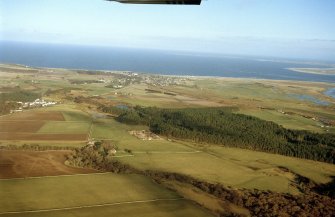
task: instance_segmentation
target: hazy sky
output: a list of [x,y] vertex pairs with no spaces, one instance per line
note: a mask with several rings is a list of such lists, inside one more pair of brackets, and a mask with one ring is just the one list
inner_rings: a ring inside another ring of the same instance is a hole
[[141,47],[162,49],[185,50],[231,54],[264,55],[287,57],[315,58],[329,60],[335,60],[335,0],[203,0],[202,6],[144,5],[127,5],[99,0],[0,0],[0,40],[33,41],[59,43],[92,44],[114,46]]

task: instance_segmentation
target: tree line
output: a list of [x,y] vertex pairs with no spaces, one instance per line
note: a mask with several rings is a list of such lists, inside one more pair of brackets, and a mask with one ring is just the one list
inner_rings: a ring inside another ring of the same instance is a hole
[[309,131],[287,129],[273,122],[246,115],[234,113],[235,108],[197,108],[175,109],[164,109],[153,107],[144,108],[138,106],[131,109],[124,110],[118,117],[117,120],[126,124],[143,125],[149,126],[152,132],[169,137],[181,139],[188,139],[196,142],[217,144],[227,146],[266,152],[320,161],[331,163],[335,163],[335,135],[329,133],[325,134],[314,133]]

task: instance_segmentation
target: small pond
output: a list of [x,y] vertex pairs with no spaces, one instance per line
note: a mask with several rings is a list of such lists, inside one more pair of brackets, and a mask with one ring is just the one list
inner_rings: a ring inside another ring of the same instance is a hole
[[326,95],[331,97],[335,99],[335,88],[331,88],[327,90],[323,93]]
[[120,105],[116,105],[115,107],[120,109],[127,110],[128,108],[128,106],[127,105],[119,104]]
[[318,105],[327,106],[331,104],[332,103],[322,100],[321,100],[315,97],[310,95],[300,94],[290,94],[290,96],[299,100],[312,102],[313,103]]

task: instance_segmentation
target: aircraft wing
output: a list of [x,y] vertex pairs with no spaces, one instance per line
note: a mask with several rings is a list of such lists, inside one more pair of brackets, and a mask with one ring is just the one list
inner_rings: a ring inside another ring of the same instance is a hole
[[121,3],[138,4],[172,4],[189,5],[200,5],[202,0],[106,0],[109,1],[113,1]]

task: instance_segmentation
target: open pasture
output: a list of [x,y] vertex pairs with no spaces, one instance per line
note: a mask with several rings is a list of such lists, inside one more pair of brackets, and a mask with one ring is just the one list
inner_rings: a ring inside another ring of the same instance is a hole
[[323,124],[318,121],[312,120],[311,118],[307,118],[303,117],[300,115],[289,114],[285,114],[281,113],[276,110],[265,110],[254,108],[256,109],[242,109],[237,113],[239,113],[256,117],[261,119],[266,120],[272,121],[286,128],[291,129],[303,130],[307,130],[320,133],[325,132],[323,128],[319,127]]
[[196,216],[203,217],[211,215],[203,209],[184,199],[174,192],[166,189],[143,176],[137,175],[120,175],[108,173],[102,174],[94,174],[33,178],[10,180],[0,180],[0,188],[5,190],[0,192],[0,216],[107,216],[160,216],[165,217],[180,216]]
[[67,121],[57,122],[51,121],[53,122],[46,122],[38,131],[38,133],[42,133],[59,134],[84,134],[89,131],[90,124],[89,122],[85,122],[79,121],[78,122],[74,121],[71,122]]
[[133,156],[118,158],[121,162],[131,165],[136,168],[144,170],[148,169],[179,173],[184,174],[214,183],[221,183],[225,185],[240,188],[270,190],[278,192],[298,193],[298,189],[295,185],[296,174],[304,176],[318,183],[326,183],[331,181],[331,176],[335,175],[335,165],[276,155],[239,149],[219,147],[191,153],[171,153],[167,147],[166,152],[155,153],[154,151],[146,153],[137,153],[133,149]]
[[207,212],[187,200],[164,200],[162,201],[148,201],[129,203],[121,203],[109,204],[101,206],[93,206],[80,207],[67,210],[55,210],[45,211],[29,212],[21,213],[23,212],[18,212],[10,214],[0,214],[0,216],[6,216],[11,217],[15,216],[26,217],[46,217],[44,216],[53,217],[78,217],[76,216],[85,217],[90,217],[95,216],[104,217],[108,217],[112,216],[121,217],[125,216],[130,217],[183,217],[187,216],[198,217],[207,217],[214,216]]

